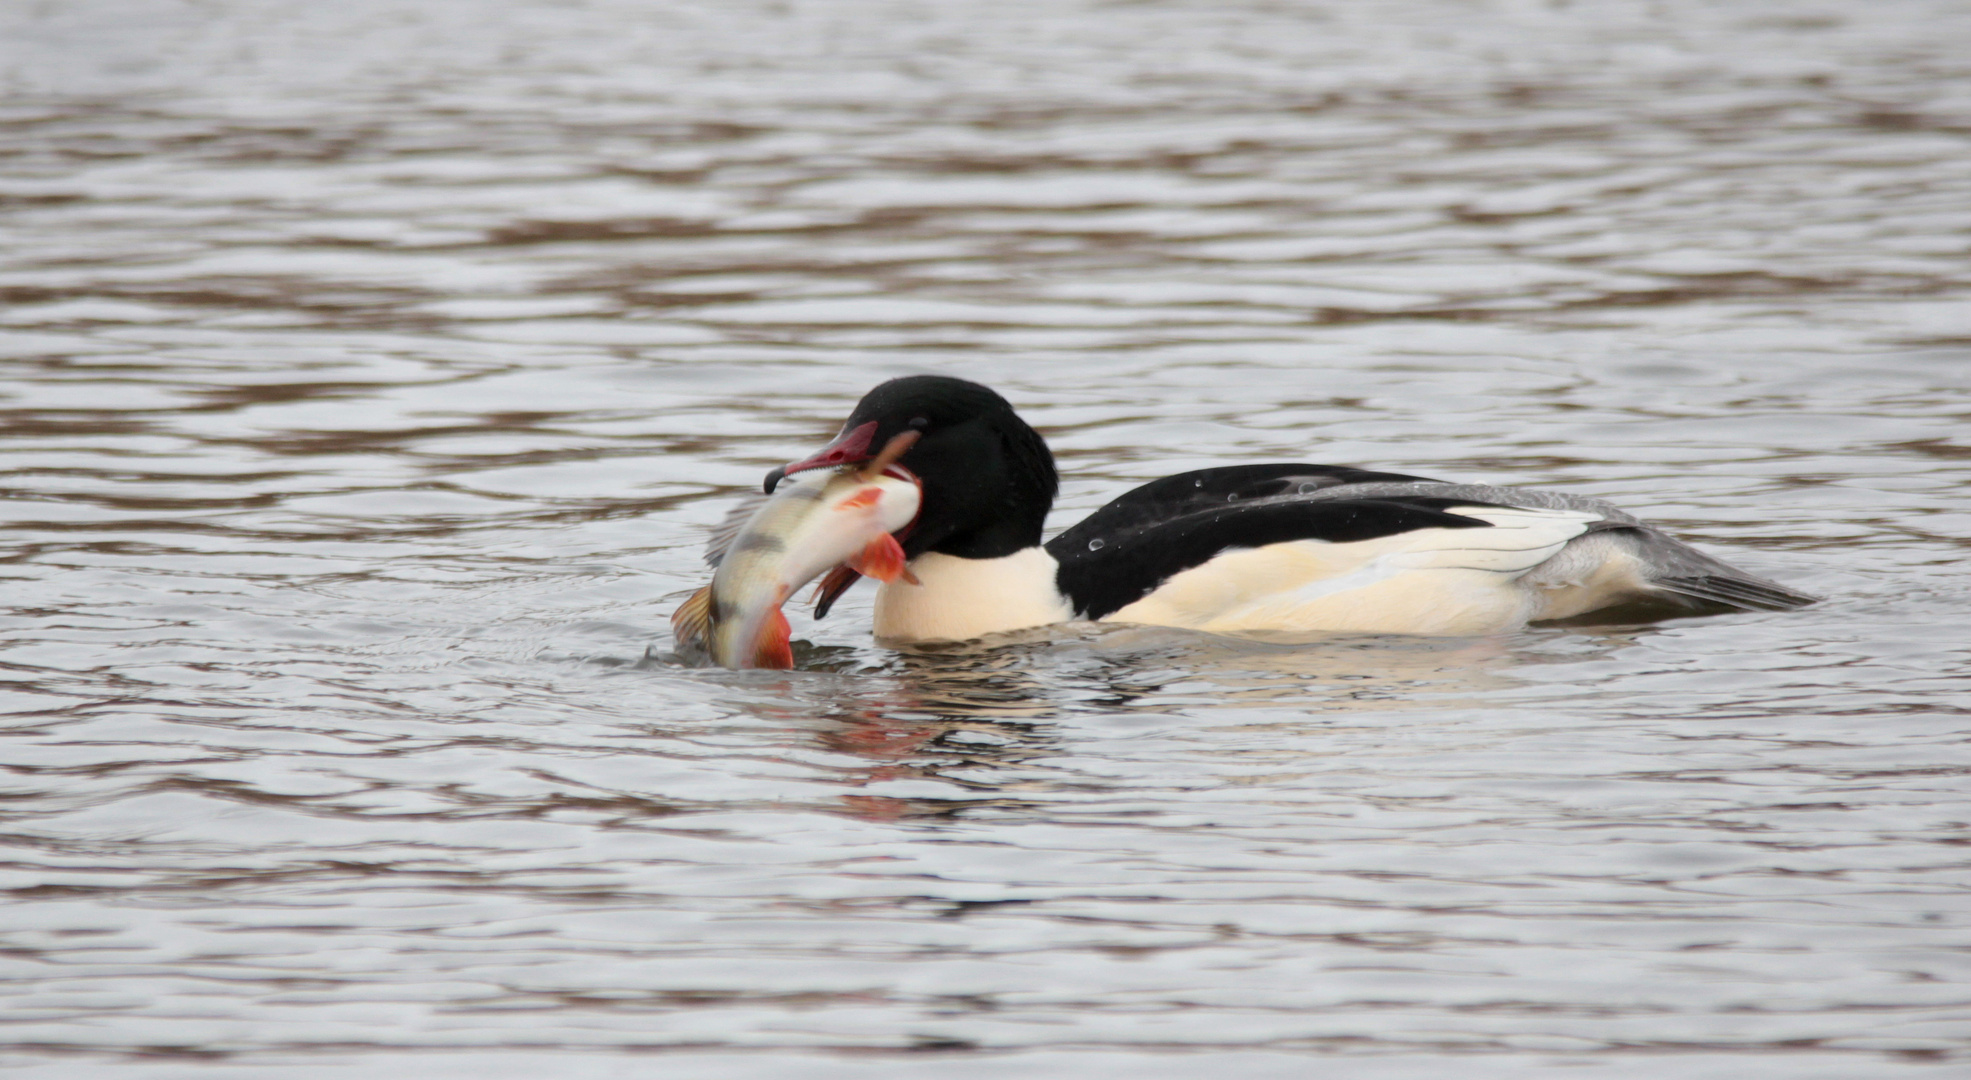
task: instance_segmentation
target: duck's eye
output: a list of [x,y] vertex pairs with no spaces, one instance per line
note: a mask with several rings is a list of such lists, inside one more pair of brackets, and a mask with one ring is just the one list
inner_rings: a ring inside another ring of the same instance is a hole
[[922,429],[927,427],[930,420],[926,417],[919,416],[911,418],[908,422],[908,426],[913,429]]

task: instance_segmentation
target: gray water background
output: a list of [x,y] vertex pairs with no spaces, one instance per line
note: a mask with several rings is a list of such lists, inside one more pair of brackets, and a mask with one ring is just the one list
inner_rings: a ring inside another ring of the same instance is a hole
[[[5,711],[0,727],[0,1062],[16,1077],[1183,1077],[1952,1077],[1970,1070],[1971,594],[1971,6],[1945,2],[721,2],[17,0],[0,7],[0,303]],[[1605,496],[1752,570],[1829,597],[1811,609],[1591,632],[1545,628],[1483,640],[1352,639],[1254,643],[1163,630],[1071,628],[992,650],[886,651],[870,642],[865,590],[817,625],[795,614],[800,671],[728,674],[670,663],[668,611],[702,582],[702,530],[770,467],[816,447],[872,383],[925,370],[989,381],[1049,436],[1066,474],[1057,528],[1143,478],[1257,459],[1340,463]]]

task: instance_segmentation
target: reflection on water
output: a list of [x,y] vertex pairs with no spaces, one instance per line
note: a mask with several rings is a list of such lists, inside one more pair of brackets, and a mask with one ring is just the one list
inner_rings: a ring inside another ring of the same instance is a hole
[[[1483,706],[1481,692],[1517,687],[1507,671],[1519,661],[1503,640],[1355,638],[1307,635],[1297,644],[1271,643],[1159,628],[1084,626],[1011,633],[984,642],[918,646],[845,687],[831,679],[824,692],[838,697],[795,711],[778,701],[757,714],[789,723],[818,716],[830,722],[818,737],[822,747],[868,760],[849,782],[859,786],[908,779],[937,780],[963,792],[959,797],[841,796],[850,813],[880,819],[1023,811],[1046,814],[1046,804],[1018,798],[1022,791],[1100,790],[1050,766],[1049,759],[1076,752],[1057,718],[1079,714],[1130,716],[1148,712],[1229,713],[1247,728],[1296,738],[1317,729],[1326,739],[1348,729],[1348,712],[1413,708],[1422,699],[1442,709]],[[1257,720],[1252,710],[1277,703],[1297,713],[1291,720]],[[1063,701],[1058,676],[1073,678],[1073,698]],[[1281,761],[1300,755],[1281,746],[1265,752]],[[1035,675],[1035,668],[1056,672],[1056,680]]]
[[[1955,1076],[1965,1068],[1965,594],[1971,22],[1960,4],[1537,3],[580,3],[84,3],[0,6],[0,632],[0,1062],[18,1076],[323,1076],[406,1067],[457,1078],[622,1076],[1178,1076],[1211,1062],[1228,1076]],[[709,672],[669,663],[665,615],[702,577],[703,532],[769,468],[811,448],[879,378],[928,369],[995,384],[1050,438],[1065,472],[1058,528],[1145,478],[1248,460],[1312,460],[1598,495],[1828,602],[1799,611],[1463,640],[1241,639],[1109,625],[1054,628],[980,646],[877,649],[866,595],[796,625],[797,671]]]

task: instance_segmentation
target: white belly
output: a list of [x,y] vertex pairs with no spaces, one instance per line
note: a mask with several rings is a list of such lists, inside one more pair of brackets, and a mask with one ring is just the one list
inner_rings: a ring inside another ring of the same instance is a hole
[[967,559],[936,553],[922,555],[907,565],[920,584],[911,584],[902,578],[882,586],[875,599],[874,628],[877,639],[898,642],[971,640],[988,634],[1051,624],[1073,618],[1072,608],[1059,593],[1055,581],[1058,563],[1038,546],[998,559]]

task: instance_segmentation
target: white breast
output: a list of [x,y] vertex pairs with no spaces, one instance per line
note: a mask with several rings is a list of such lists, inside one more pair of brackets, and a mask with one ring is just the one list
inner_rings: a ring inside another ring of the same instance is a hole
[[882,586],[875,599],[874,628],[879,641],[964,641],[995,633],[1066,621],[1074,615],[1071,607],[1055,585],[1058,562],[1043,549],[1034,547],[997,559],[968,559],[928,552],[907,564],[919,584],[900,579]]
[[1545,597],[1519,579],[1560,552],[1602,515],[1582,511],[1458,506],[1449,511],[1487,520],[1493,528],[1421,529],[1352,544],[1304,540],[1226,551],[1201,565],[1175,575],[1148,596],[1107,616],[1105,620],[1225,632],[1265,630],[1471,635],[1512,628],[1541,613]]

